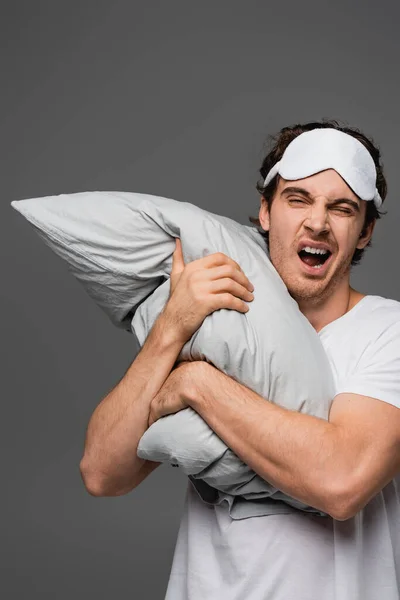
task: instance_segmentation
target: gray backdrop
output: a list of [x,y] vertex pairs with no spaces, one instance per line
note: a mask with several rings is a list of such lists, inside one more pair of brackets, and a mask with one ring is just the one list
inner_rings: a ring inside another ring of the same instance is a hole
[[1,1],[1,113],[1,270],[2,514],[0,595],[5,599],[163,599],[187,483],[178,471],[162,466],[134,492],[119,498],[93,498],[85,490],[78,472],[86,427],[95,406],[123,375],[137,352],[131,335],[116,329],[29,226],[9,205],[15,199],[87,190],[121,190],[158,194],[193,203],[246,224],[248,215],[257,213],[259,200],[255,187],[266,137],[286,125],[326,117],[341,119],[371,135],[382,149],[390,190],[385,206],[389,213],[376,226],[373,245],[353,274],[353,285],[362,291],[400,299],[398,275],[398,222],[400,211],[397,195],[399,117],[399,10],[396,2],[326,1],[272,3],[265,1],[164,2],[104,1]]

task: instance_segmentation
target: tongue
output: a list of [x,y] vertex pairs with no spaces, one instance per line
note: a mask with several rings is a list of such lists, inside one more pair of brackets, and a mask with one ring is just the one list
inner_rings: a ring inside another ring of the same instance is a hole
[[321,264],[322,261],[320,256],[314,255],[305,255],[307,256],[300,255],[301,260],[308,265],[312,267],[316,265]]

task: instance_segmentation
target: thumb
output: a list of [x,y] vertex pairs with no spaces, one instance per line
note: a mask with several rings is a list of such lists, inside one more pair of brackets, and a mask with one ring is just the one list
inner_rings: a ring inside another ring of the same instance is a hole
[[185,266],[181,243],[180,238],[176,238],[176,245],[175,250],[172,256],[172,264],[171,275],[175,276],[181,274]]
[[176,247],[174,252],[172,256],[172,265],[170,277],[170,296],[174,290],[181,275],[185,267],[185,265],[182,250],[181,242],[179,238],[176,238]]

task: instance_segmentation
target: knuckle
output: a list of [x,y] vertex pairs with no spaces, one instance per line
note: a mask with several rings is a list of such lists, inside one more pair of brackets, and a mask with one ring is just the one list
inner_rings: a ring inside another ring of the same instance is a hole
[[219,309],[220,308],[226,308],[228,305],[230,297],[230,294],[228,293],[222,293],[217,296],[217,301]]
[[227,258],[229,262],[235,269],[239,268],[240,270],[240,268],[237,262],[230,257],[227,257]]
[[204,304],[205,300],[204,295],[202,294],[200,290],[194,290],[193,296],[193,300],[194,304],[197,308],[201,307]]
[[235,287],[235,283],[234,280],[228,277],[227,277],[223,279],[223,281],[224,287],[229,290],[231,290]]
[[235,301],[235,297],[230,293],[226,293],[225,295],[226,301],[228,307],[232,307],[234,305]]

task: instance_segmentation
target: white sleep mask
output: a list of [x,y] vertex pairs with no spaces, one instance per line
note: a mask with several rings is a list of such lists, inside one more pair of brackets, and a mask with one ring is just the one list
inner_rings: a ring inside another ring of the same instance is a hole
[[373,159],[366,147],[352,135],[343,132],[332,128],[318,128],[298,135],[287,147],[281,159],[272,167],[264,181],[265,187],[277,173],[285,179],[290,180],[302,179],[328,169],[334,169],[346,182],[353,191],[360,199],[368,201],[373,200],[377,209],[382,205],[382,199],[376,187],[376,169]]

